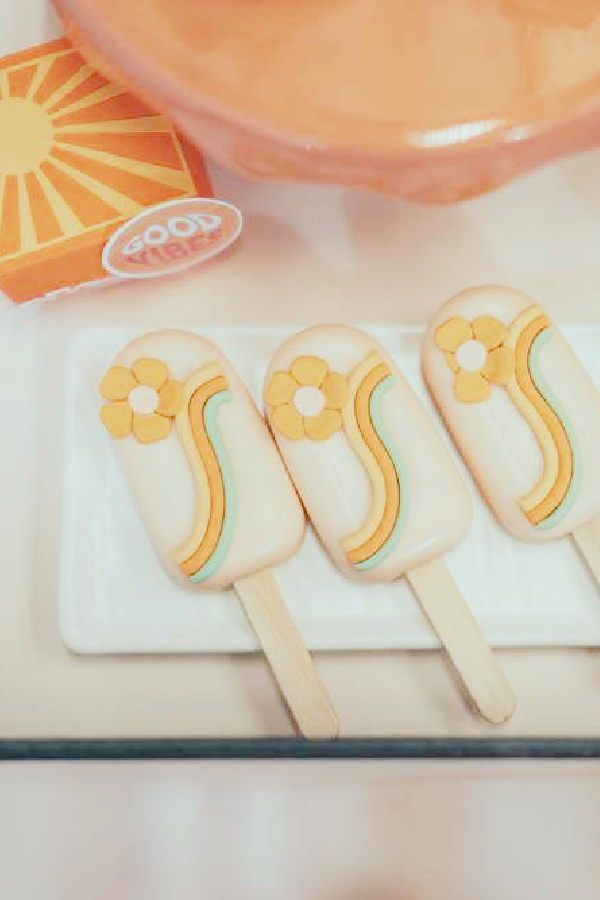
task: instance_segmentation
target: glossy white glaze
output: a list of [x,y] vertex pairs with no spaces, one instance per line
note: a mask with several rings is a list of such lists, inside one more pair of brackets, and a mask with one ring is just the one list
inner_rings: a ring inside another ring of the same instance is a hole
[[567,423],[575,458],[573,491],[559,515],[542,527],[530,523],[519,504],[519,499],[529,492],[542,476],[543,460],[539,442],[530,426],[515,404],[507,387],[501,384],[492,384],[489,399],[469,404],[458,400],[454,388],[454,375],[447,364],[445,355],[436,344],[436,330],[451,317],[460,316],[471,321],[482,315],[494,317],[508,327],[526,310],[538,305],[536,301],[523,293],[504,287],[484,286],[463,291],[443,305],[432,321],[423,342],[422,361],[425,379],[447,426],[490,507],[507,530],[517,537],[526,540],[549,540],[569,533],[600,514],[600,395],[588,374],[556,327],[550,323],[548,339],[538,351],[538,367],[550,398],[562,421]]
[[298,356],[314,355],[326,361],[330,369],[348,377],[366,357],[377,351],[389,366],[395,381],[383,398],[381,409],[384,424],[402,462],[401,495],[405,518],[398,540],[388,556],[370,569],[358,569],[349,562],[341,543],[346,536],[363,525],[372,508],[372,490],[366,471],[351,444],[344,427],[322,442],[308,439],[292,440],[277,429],[272,420],[272,408],[267,406],[275,439],[314,527],[335,563],[344,573],[372,580],[385,581],[396,579],[411,568],[441,555],[460,541],[468,529],[471,516],[470,498],[450,456],[420,402],[380,345],[365,333],[345,326],[320,326],[303,331],[287,340],[273,356],[267,377],[266,386],[276,371],[286,371]]
[[[304,534],[304,514],[265,423],[244,385],[222,353],[210,342],[196,335],[175,331],[163,331],[147,334],[134,340],[119,353],[113,365],[129,367],[142,357],[161,359],[168,365],[170,377],[184,382],[195,371],[211,363],[219,363],[234,399],[218,409],[218,425],[230,461],[235,489],[237,512],[232,540],[224,559],[214,573],[203,582],[191,586],[209,589],[222,589],[249,574],[278,564],[298,550]],[[180,579],[184,578],[174,560],[173,551],[190,537],[197,510],[197,495],[191,468],[175,425],[165,439],[143,445],[132,435],[122,438],[107,437],[118,453],[141,515],[156,549],[170,572]]]

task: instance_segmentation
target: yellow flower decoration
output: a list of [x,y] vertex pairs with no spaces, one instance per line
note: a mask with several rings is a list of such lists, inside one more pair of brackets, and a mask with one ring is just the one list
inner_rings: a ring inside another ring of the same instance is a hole
[[[113,437],[120,438],[133,434],[141,443],[151,443],[164,439],[170,433],[172,421],[181,407],[183,399],[183,387],[180,382],[170,379],[167,365],[158,359],[139,358],[130,369],[123,366],[115,366],[109,369],[100,385],[100,393],[108,402],[101,407],[100,414],[102,422]],[[129,398],[132,391],[142,385],[155,390],[159,398],[155,411],[148,413],[135,412],[130,403]]]
[[[445,352],[447,363],[451,371],[455,374],[454,389],[457,399],[467,403],[480,402],[488,399],[491,391],[491,383],[506,384],[514,372],[514,351],[505,344],[508,334],[508,329],[501,321],[491,316],[479,316],[471,322],[459,315],[449,319],[437,328],[435,335],[436,345]],[[461,367],[458,360],[460,349],[464,344],[475,340],[485,348],[485,360],[479,368],[472,370]]]
[[[266,389],[265,400],[269,408],[270,419],[273,426],[289,439],[298,440],[307,437],[315,442],[325,440],[342,428],[342,419],[341,410],[348,393],[346,378],[341,374],[330,370],[328,364],[321,358],[314,356],[299,356],[291,364],[289,371],[276,371],[272,376]],[[323,408],[314,415],[304,415],[299,411],[294,402],[296,392],[305,386],[320,390],[323,396]]]

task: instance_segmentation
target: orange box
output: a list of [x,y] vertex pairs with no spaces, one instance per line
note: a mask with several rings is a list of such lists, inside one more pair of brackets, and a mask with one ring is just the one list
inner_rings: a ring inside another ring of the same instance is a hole
[[66,39],[61,39],[0,59],[0,289],[17,302],[108,277],[101,260],[104,243],[119,226],[146,209],[169,200],[213,196],[200,152],[175,132],[171,123],[92,68]]

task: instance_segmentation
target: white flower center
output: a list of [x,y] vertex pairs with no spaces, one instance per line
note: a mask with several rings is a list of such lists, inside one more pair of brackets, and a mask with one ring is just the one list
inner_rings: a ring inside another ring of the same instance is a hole
[[294,406],[301,415],[306,416],[313,416],[318,414],[323,408],[325,404],[325,399],[321,390],[315,387],[309,386],[302,386],[295,392],[293,400]]
[[159,402],[158,394],[156,390],[148,386],[140,385],[131,390],[128,398],[129,404],[135,413],[142,414],[149,414],[155,412]]
[[456,359],[458,364],[463,370],[470,371],[477,371],[481,369],[485,363],[487,354],[487,350],[483,344],[476,340],[469,340],[462,344],[458,349],[456,353]]

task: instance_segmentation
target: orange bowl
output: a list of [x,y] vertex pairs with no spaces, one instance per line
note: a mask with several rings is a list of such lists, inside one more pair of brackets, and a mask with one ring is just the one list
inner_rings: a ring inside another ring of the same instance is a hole
[[247,175],[283,179],[301,179],[363,186],[424,201],[449,202],[481,193],[553,158],[600,144],[600,8],[597,0],[421,0],[139,0],[56,0],[69,34],[91,61],[165,112],[210,156]]

